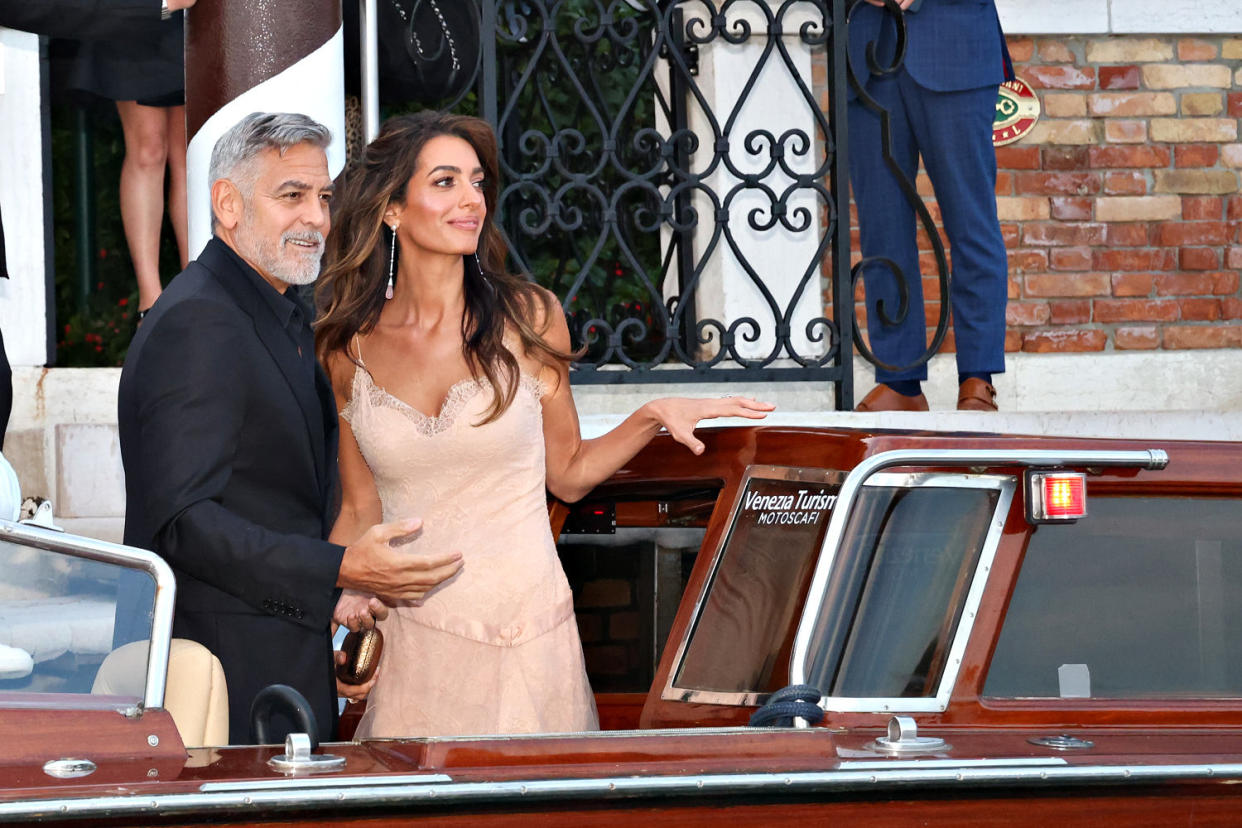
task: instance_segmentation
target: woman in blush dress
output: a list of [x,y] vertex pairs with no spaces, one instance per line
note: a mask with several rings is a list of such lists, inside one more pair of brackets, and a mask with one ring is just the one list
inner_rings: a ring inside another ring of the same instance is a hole
[[[392,119],[341,179],[318,292],[317,351],[332,380],[342,423],[339,456],[343,504],[331,540],[352,540],[373,523],[406,515],[425,519],[416,550],[449,548],[464,555],[463,569],[416,604],[398,602],[378,623],[385,636],[384,660],[357,735],[391,737],[574,731],[598,728],[568,585],[549,529],[545,488],[566,501],[578,500],[637,453],[662,427],[697,454],[703,450],[692,431],[700,419],[727,416],[762,418],[773,406],[743,398],[658,400],[647,403],[606,436],[583,441],[569,385],[570,335],[558,301],[550,292],[504,270],[505,250],[493,217],[498,189],[497,141],[488,123],[475,118],[424,111]],[[352,628],[371,623],[371,596],[346,593],[337,608],[337,620]]]

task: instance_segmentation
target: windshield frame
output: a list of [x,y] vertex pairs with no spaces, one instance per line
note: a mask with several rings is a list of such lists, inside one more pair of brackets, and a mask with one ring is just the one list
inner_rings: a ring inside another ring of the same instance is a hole
[[[973,629],[978,610],[1010,510],[1017,483],[1013,475],[944,473],[930,472],[891,472],[872,475],[862,486],[869,488],[950,488],[995,490],[998,494],[958,618],[941,675],[933,695],[908,697],[824,696],[819,706],[828,711],[847,712],[940,712],[946,709],[960,669],[963,654]],[[794,661],[799,670],[795,677],[791,664],[791,682],[805,684],[811,651],[808,647],[803,659]],[[820,613],[810,614],[812,602],[808,596],[799,628],[799,636],[807,623],[815,624]],[[874,548],[865,550],[850,549],[848,555],[874,554]],[[956,607],[944,606],[945,615],[956,612]],[[824,596],[820,594],[817,607],[822,605]],[[833,563],[842,560],[833,553]],[[849,626],[858,624],[855,618]]]
[[70,534],[33,525],[0,520],[0,540],[71,557],[114,565],[122,568],[143,571],[155,581],[155,593],[142,706],[146,709],[162,708],[164,704],[176,587],[173,572],[166,562],[154,553],[136,548]]

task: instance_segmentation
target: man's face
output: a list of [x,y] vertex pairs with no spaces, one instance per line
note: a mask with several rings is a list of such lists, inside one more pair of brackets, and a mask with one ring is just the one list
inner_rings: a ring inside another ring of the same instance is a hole
[[283,155],[273,149],[266,150],[254,160],[257,175],[249,196],[242,187],[243,213],[233,235],[237,252],[278,290],[283,292],[288,285],[310,284],[317,278],[326,235],[330,226],[329,206],[333,188],[324,151],[314,145],[303,143],[287,149]]

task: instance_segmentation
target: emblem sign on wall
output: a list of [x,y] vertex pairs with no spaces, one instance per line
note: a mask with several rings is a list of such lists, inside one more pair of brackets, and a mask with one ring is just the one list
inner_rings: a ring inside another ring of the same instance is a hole
[[1004,82],[999,87],[993,126],[993,144],[998,147],[1018,141],[1032,130],[1041,113],[1040,101],[1031,87],[1019,77],[1013,80]]

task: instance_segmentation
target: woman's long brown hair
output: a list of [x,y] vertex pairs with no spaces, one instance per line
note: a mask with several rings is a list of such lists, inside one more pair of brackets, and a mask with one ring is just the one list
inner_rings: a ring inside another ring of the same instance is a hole
[[562,310],[531,282],[505,270],[506,247],[495,221],[499,169],[495,134],[488,123],[478,118],[430,111],[390,118],[357,160],[340,176],[324,258],[324,270],[314,293],[320,317],[315,326],[317,357],[326,365],[328,355],[340,351],[356,362],[348,347],[353,334],[373,331],[384,305],[391,243],[385,239],[383,216],[390,203],[404,203],[407,184],[415,172],[420,152],[431,138],[449,134],[467,141],[475,151],[484,170],[483,188],[487,210],[479,238],[477,267],[473,256],[465,255],[465,310],[462,321],[463,353],[475,379],[482,373],[494,389],[494,397],[483,423],[492,421],[507,409],[516,395],[520,375],[517,361],[502,342],[509,326],[519,335],[524,352],[549,365],[575,358],[552,347],[535,328],[535,321]]

